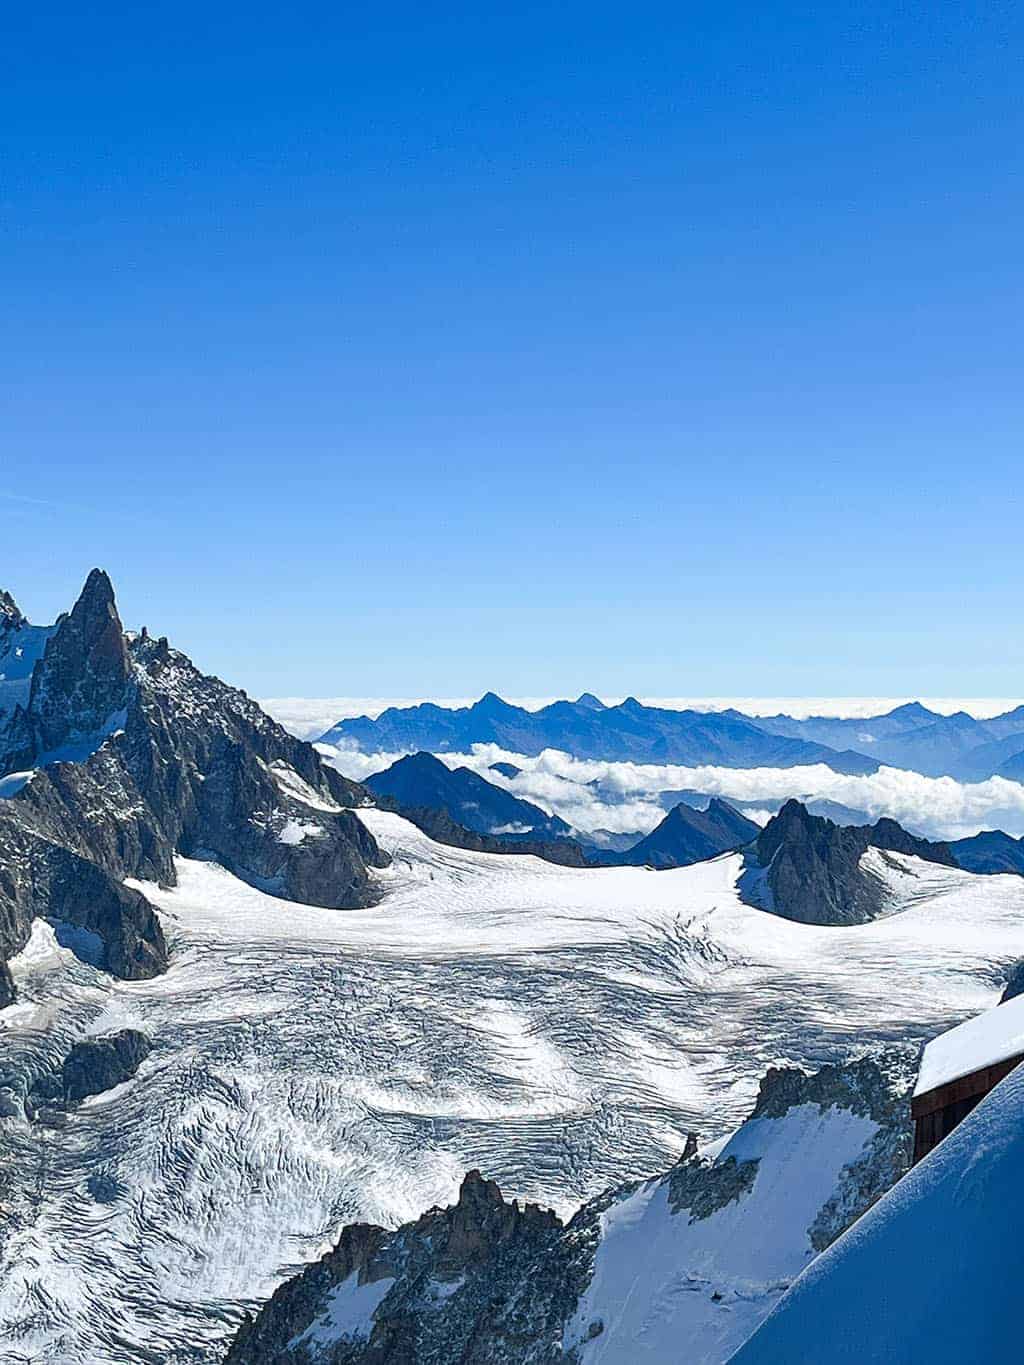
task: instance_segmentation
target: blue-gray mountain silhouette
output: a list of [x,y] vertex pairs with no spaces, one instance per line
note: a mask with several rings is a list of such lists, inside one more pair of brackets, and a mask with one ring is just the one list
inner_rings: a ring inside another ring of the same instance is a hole
[[407,708],[389,708],[375,720],[365,716],[341,721],[322,736],[323,743],[356,744],[363,752],[468,752],[475,743],[493,743],[512,752],[534,755],[552,747],[582,758],[698,766],[703,764],[731,767],[787,767],[824,763],[840,773],[874,772],[877,762],[851,750],[840,752],[821,743],[768,732],[753,721],[734,713],[683,711],[647,706],[632,698],[608,708],[586,693],[576,701],[558,701],[535,712],[508,703],[490,691],[472,706],[452,709],[429,703]]

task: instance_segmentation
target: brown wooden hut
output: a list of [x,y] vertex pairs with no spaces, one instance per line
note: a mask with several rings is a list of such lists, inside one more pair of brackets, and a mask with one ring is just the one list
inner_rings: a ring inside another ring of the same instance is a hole
[[919,1161],[965,1118],[984,1096],[1024,1059],[1024,996],[1020,996],[971,1019],[932,1040],[925,1048],[911,1110],[915,1126],[914,1162]]

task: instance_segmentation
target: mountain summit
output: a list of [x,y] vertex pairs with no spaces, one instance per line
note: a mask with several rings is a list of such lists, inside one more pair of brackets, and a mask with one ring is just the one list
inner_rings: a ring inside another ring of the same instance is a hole
[[840,826],[823,817],[812,815],[802,803],[793,798],[771,819],[748,850],[748,869],[742,882],[750,901],[789,919],[816,924],[858,924],[878,917],[885,910],[884,882],[861,862],[868,848],[914,856],[950,867],[958,866],[948,845],[914,837],[893,820],[883,819],[869,826]]
[[0,714],[0,942],[0,1007],[15,998],[7,959],[26,945],[34,917],[68,923],[97,937],[107,970],[129,979],[153,976],[167,966],[167,947],[157,918],[142,892],[125,886],[125,878],[174,885],[176,853],[216,859],[238,876],[281,897],[334,908],[367,904],[372,898],[367,867],[384,861],[373,839],[349,809],[370,799],[364,790],[324,765],[313,748],[288,734],[243,693],[201,673],[163,638],[125,637],[108,575],[95,568],[73,609],[50,628],[29,627],[6,596],[5,633],[37,632],[27,642],[38,655],[12,706]]
[[630,865],[649,865],[659,869],[688,865],[745,846],[760,833],[760,827],[719,798],[713,798],[704,812],[679,802],[654,830],[624,853],[607,860]]

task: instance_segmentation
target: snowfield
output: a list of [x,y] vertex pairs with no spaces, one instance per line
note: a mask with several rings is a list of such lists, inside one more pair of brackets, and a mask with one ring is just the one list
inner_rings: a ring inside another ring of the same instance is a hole
[[[256,891],[214,864],[179,859],[176,889],[144,888],[161,913],[173,964],[167,975],[148,982],[119,982],[74,957],[43,924],[14,966],[21,1002],[2,1014],[5,1072],[52,1068],[79,1037],[125,1026],[144,1028],[156,1045],[134,1080],[85,1104],[55,1128],[4,1117],[0,1164],[5,1220],[0,1243],[0,1358],[86,1365],[146,1361],[195,1365],[218,1360],[242,1310],[262,1303],[281,1279],[333,1243],[342,1224],[359,1218],[392,1226],[455,1197],[463,1172],[475,1166],[513,1193],[567,1212],[607,1185],[665,1170],[681,1154],[689,1128],[708,1141],[732,1132],[749,1111],[762,1072],[782,1060],[813,1067],[882,1041],[926,1038],[997,1000],[1004,965],[1024,955],[1024,878],[980,877],[907,858],[877,859],[893,893],[893,915],[868,925],[834,929],[793,924],[741,904],[736,889],[741,859],[731,855],[677,871],[565,869],[528,857],[476,854],[437,845],[395,815],[358,811],[394,862],[376,877],[383,898],[376,908],[346,913],[305,907]],[[655,1191],[608,1235],[599,1275],[621,1276]],[[779,1277],[799,1270],[794,1239],[780,1239]],[[626,1360],[611,1334],[585,1361]],[[719,1241],[696,1252],[725,1275]],[[858,1139],[837,1132],[835,1161]],[[743,1281],[735,1248],[728,1275]]]

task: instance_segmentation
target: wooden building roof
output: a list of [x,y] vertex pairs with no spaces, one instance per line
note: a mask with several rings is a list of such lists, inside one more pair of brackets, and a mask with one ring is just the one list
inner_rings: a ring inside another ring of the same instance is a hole
[[1024,1056],[1024,994],[972,1018],[940,1035],[926,1045],[914,1094],[916,1099],[960,1079]]

